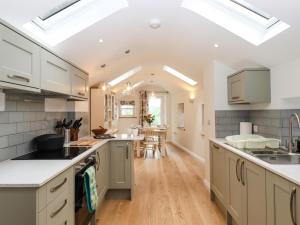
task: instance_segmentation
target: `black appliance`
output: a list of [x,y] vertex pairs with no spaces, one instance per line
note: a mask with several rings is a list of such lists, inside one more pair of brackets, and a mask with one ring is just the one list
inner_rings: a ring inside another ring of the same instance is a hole
[[92,166],[96,167],[97,162],[96,159],[96,155],[97,154],[93,153],[83,159],[75,165],[75,225],[84,225],[95,224],[95,212],[89,212],[86,200],[86,197],[84,185],[84,180],[83,175],[84,177],[85,170]]
[[64,137],[63,135],[51,134],[44,134],[33,139],[34,143],[36,146],[37,150],[42,151],[51,151],[59,149],[63,149],[62,148],[64,144]]
[[60,149],[49,151],[45,151],[41,150],[35,151],[19,157],[12,159],[15,160],[70,160],[78,156],[89,149],[91,148],[89,147],[63,147]]

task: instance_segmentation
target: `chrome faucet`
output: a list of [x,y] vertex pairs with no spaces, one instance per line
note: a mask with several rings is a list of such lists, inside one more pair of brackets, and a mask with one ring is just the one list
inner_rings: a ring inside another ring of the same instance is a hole
[[297,113],[293,113],[290,117],[289,122],[289,138],[288,149],[289,153],[293,153],[294,149],[293,134],[293,120],[296,119],[298,124],[299,129],[300,127],[300,121],[299,117]]

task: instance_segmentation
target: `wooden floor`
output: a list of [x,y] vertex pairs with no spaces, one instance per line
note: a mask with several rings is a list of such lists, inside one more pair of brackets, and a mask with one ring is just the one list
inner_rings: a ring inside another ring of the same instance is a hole
[[135,194],[132,201],[118,200],[106,200],[101,207],[97,216],[97,225],[225,225],[225,219],[216,206],[210,200],[209,193],[204,184],[202,178],[204,172],[203,167],[199,162],[186,153],[171,145],[168,145],[168,157],[159,160],[139,158],[135,160]]

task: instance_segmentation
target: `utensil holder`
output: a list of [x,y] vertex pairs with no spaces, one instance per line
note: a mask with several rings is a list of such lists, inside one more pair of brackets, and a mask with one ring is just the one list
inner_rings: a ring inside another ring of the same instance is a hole
[[77,141],[78,140],[79,132],[81,130],[72,128],[70,130],[70,140],[73,141]]
[[64,143],[69,143],[71,140],[71,134],[70,129],[64,129],[64,134],[65,140],[64,138]]

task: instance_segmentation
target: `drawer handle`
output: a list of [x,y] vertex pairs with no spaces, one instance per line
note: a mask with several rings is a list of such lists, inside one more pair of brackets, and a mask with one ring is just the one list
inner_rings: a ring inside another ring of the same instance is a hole
[[67,182],[67,178],[65,178],[61,184],[57,185],[57,186],[50,189],[50,192],[53,193],[57,191],[59,189]]
[[231,98],[235,100],[236,100],[241,98],[239,96],[235,96]]
[[290,213],[293,225],[297,225],[297,222],[294,214],[296,210],[295,207],[295,199],[294,199],[296,195],[296,188],[293,188],[290,196]]
[[78,92],[78,95],[83,96],[85,96],[85,93],[81,92]]
[[243,186],[245,186],[245,183],[244,178],[245,180],[244,175],[244,166],[245,162],[244,161],[241,163],[240,172],[240,178]]
[[64,225],[67,225],[69,223],[66,221],[65,220]]
[[30,81],[30,79],[19,75],[13,75],[7,74],[7,77],[10,79],[21,81],[23,81],[29,83]]
[[238,172],[238,170],[240,159],[237,159],[236,164],[236,177],[238,181],[239,182],[240,182],[240,178]]
[[100,167],[100,155],[98,151],[97,153],[97,157],[98,161],[97,159],[96,170],[98,171]]
[[216,149],[220,149],[217,145],[213,144],[213,147]]
[[129,159],[129,144],[127,142],[126,147],[126,159]]
[[53,218],[62,211],[67,204],[67,199],[66,199],[61,207],[57,210],[51,214],[51,218]]

